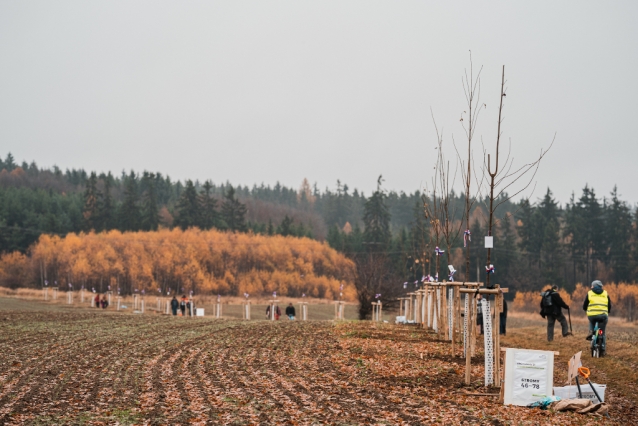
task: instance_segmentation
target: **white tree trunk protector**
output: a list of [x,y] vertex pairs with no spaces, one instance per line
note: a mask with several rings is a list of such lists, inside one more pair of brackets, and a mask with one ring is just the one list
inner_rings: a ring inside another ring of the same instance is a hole
[[481,300],[483,315],[484,344],[485,366],[485,386],[493,385],[493,369],[494,351],[492,337],[492,322],[490,310],[490,302],[484,298]]
[[439,293],[439,289],[437,288],[434,293],[434,299],[433,303],[436,308],[436,315],[433,315],[433,330],[438,333],[438,318],[440,314],[440,306]]
[[448,323],[449,327],[448,328],[448,340],[452,341],[453,337],[454,324],[453,321],[453,313],[454,289],[451,287],[448,291],[447,307]]
[[427,296],[428,310],[428,315],[427,322],[428,328],[431,328],[432,326],[432,293],[433,292],[429,291]]
[[427,321],[426,316],[426,294],[424,293],[421,298],[421,322],[424,323]]
[[470,298],[469,294],[465,294],[464,309],[463,333],[463,339],[464,357],[467,357],[466,353],[468,338],[468,329],[469,307],[469,298]]

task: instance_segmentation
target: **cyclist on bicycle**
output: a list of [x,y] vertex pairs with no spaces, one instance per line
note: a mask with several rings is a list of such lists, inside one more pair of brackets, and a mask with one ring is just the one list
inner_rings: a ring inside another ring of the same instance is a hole
[[600,328],[603,332],[603,336],[602,349],[605,350],[605,345],[606,335],[605,330],[608,320],[608,316],[611,310],[611,302],[607,292],[603,288],[602,281],[596,280],[592,282],[591,289],[588,293],[583,304],[583,308],[587,313],[589,324],[589,333],[585,340],[592,340],[594,332],[595,324],[598,323]]

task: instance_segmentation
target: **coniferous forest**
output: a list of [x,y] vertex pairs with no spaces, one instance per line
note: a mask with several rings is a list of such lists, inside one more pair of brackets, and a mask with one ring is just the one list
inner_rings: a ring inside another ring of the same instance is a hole
[[[458,230],[437,271],[434,260],[434,245],[424,210],[429,195],[417,190],[410,193],[385,191],[380,181],[376,191],[368,196],[337,180],[334,187],[321,189],[304,179],[297,188],[273,185],[234,186],[227,182],[172,181],[169,176],[150,172],[95,173],[79,169],[39,168],[35,162],[18,164],[9,153],[0,163],[0,252],[4,253],[0,274],[0,284],[7,284],[10,274],[10,254],[16,252],[27,254],[43,233],[62,237],[68,234],[111,231],[132,232],[180,228],[301,237],[323,241],[352,259],[361,270],[370,262],[388,265],[382,279],[392,290],[384,290],[387,295],[411,289],[424,275],[447,274],[446,262],[458,268],[457,280],[465,279],[462,216],[454,217]],[[579,283],[600,279],[606,282],[635,282],[638,274],[638,240],[637,213],[615,190],[609,194],[598,194],[591,186],[575,190],[570,200],[562,203],[554,198],[549,188],[535,198],[503,203],[496,213],[498,218],[492,261],[497,282],[514,290],[533,290],[553,282],[569,290]],[[470,215],[471,231],[471,265],[467,280],[484,280],[485,251],[481,240],[486,233],[486,210],[484,200],[477,200]],[[451,193],[452,211],[463,212],[464,194]]]

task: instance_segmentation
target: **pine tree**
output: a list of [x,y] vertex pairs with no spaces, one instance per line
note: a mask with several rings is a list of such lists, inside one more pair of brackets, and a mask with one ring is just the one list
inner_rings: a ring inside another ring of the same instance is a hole
[[83,209],[84,229],[87,230],[94,230],[98,228],[99,223],[98,200],[97,180],[97,176],[95,172],[92,172],[86,186],[84,194],[84,205]]
[[227,228],[233,231],[246,232],[247,228],[246,229],[245,216],[247,211],[246,206],[239,201],[235,196],[235,191],[233,187],[229,185],[227,193],[225,194],[221,209],[221,216]]
[[160,219],[159,218],[159,211],[156,187],[156,177],[154,173],[144,172],[142,180],[143,186],[145,190],[143,197],[141,228],[147,231],[154,231],[158,229]]
[[199,226],[200,222],[200,207],[196,190],[192,181],[187,179],[186,185],[181,195],[177,205],[177,216],[175,219],[175,224],[184,230],[195,226]]
[[274,226],[272,222],[273,221],[269,219],[269,221],[267,229],[267,235],[269,235],[271,236],[275,234],[275,230]]
[[119,216],[120,230],[125,231],[138,231],[140,228],[140,213],[137,201],[138,196],[137,193],[137,185],[135,173],[132,171],[125,181],[124,198],[119,210]]
[[200,227],[203,229],[220,228],[220,216],[218,211],[216,210],[217,206],[217,200],[212,195],[212,184],[210,181],[206,181],[203,186],[203,190],[199,195],[199,200],[201,212],[201,220]]

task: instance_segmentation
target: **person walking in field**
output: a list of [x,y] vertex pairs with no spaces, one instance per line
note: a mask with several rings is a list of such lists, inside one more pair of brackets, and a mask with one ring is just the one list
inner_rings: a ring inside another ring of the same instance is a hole
[[183,295],[180,302],[179,306],[181,311],[181,316],[185,316],[186,312],[186,307],[187,299],[185,295]]
[[174,295],[171,301],[171,307],[172,313],[175,317],[177,314],[177,312],[179,307],[179,303],[175,296]]
[[503,311],[499,313],[500,334],[505,335],[506,335],[506,330],[507,310],[508,308],[506,300],[503,297]]
[[543,318],[547,318],[547,340],[551,342],[554,336],[554,327],[557,319],[561,325],[563,338],[570,335],[567,319],[565,317],[562,312],[562,308],[569,310],[569,306],[565,303],[558,292],[558,286],[554,285],[548,290],[541,293],[542,298],[540,304],[541,310],[540,314]]
[[288,303],[290,304],[286,307],[285,313],[288,317],[289,320],[294,320],[296,316],[296,312],[294,307],[292,303]]
[[100,297],[99,293],[97,293],[94,299],[95,305],[95,307],[99,309],[100,307]]
[[108,301],[105,294],[104,296],[103,294],[101,301],[101,305],[102,309],[106,309],[108,306]]
[[596,280],[592,282],[591,288],[586,297],[583,304],[583,310],[587,311],[587,315],[589,322],[589,333],[585,340],[592,340],[593,337],[595,324],[598,323],[600,328],[603,332],[603,341],[602,345],[603,352],[605,351],[606,335],[605,331],[608,320],[608,316],[611,310],[611,302],[608,294],[606,290],[603,290],[603,285],[601,281]]

